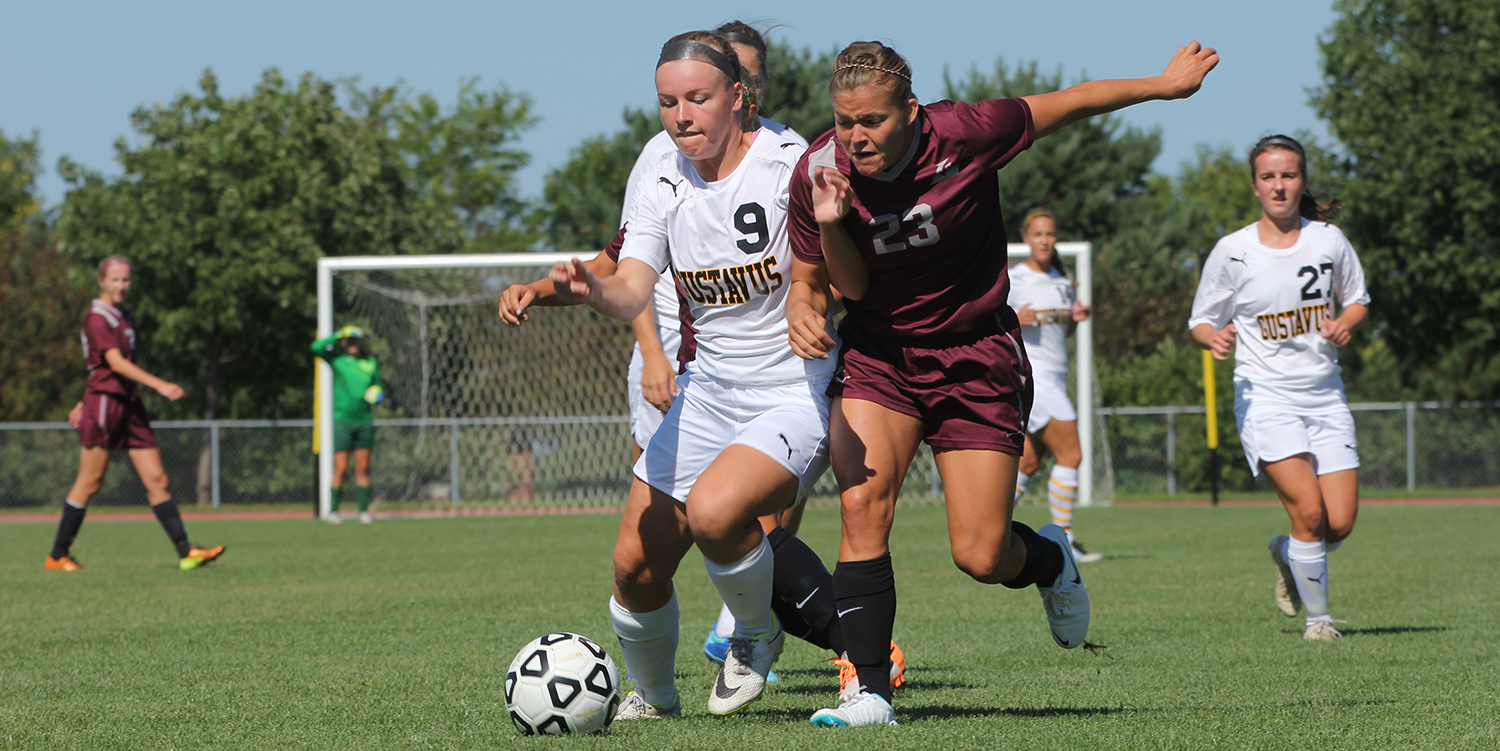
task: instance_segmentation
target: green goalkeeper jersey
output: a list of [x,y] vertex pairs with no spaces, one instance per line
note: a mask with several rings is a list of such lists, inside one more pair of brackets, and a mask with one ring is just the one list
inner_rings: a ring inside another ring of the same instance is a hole
[[336,421],[354,423],[373,423],[371,404],[365,400],[366,391],[372,386],[383,386],[376,361],[373,357],[359,358],[351,355],[338,346],[339,337],[331,336],[312,343],[313,352],[329,363],[334,372],[333,391],[334,417]]

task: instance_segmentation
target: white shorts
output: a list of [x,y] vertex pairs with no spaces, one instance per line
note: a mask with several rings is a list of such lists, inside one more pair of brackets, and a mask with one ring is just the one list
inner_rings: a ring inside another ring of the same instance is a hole
[[646,450],[634,467],[634,474],[650,486],[686,503],[695,481],[729,445],[744,445],[767,455],[800,480],[799,502],[828,468],[828,434],[830,399],[825,395],[829,377],[786,385],[762,386],[731,385],[692,371],[678,377],[679,394]]
[[1035,371],[1033,375],[1033,403],[1026,429],[1031,433],[1039,433],[1051,420],[1066,421],[1074,421],[1078,419],[1076,411],[1067,393],[1066,373],[1050,371]]
[[643,356],[638,343],[634,348],[629,364],[627,380],[631,435],[637,445],[643,449],[649,446],[650,440],[661,424],[665,414],[643,397],[642,382]]
[[1270,463],[1306,453],[1312,455],[1315,474],[1322,475],[1360,467],[1352,413],[1345,407],[1340,410],[1307,415],[1279,409],[1257,409],[1237,410],[1236,415],[1242,447],[1253,474],[1259,476],[1261,462]]

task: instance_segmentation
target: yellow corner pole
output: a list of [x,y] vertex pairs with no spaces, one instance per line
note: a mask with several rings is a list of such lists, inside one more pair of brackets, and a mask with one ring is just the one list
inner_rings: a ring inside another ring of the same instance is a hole
[[313,415],[312,453],[316,455],[320,453],[321,424],[320,393],[322,386],[322,380],[321,369],[318,365],[320,360],[314,357],[314,366]]
[[1217,413],[1214,357],[1210,351],[1204,350],[1202,354],[1205,400],[1207,443],[1210,453],[1211,503],[1216,506],[1218,502],[1218,484],[1219,466],[1217,450],[1219,432],[1217,422]]

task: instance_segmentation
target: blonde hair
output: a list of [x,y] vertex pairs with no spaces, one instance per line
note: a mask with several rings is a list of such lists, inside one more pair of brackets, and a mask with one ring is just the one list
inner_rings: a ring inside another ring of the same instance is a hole
[[[1035,220],[1041,218],[1046,218],[1052,221],[1055,229],[1058,222],[1055,215],[1046,209],[1036,208],[1026,214],[1022,222],[1021,233],[1023,240],[1031,223]],[[1072,278],[1054,243],[1049,261],[1051,268],[1055,269],[1068,279]]]

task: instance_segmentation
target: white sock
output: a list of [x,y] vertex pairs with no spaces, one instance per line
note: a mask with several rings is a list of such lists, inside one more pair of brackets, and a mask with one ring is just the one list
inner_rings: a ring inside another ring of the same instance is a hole
[[1337,550],[1342,546],[1343,540],[1339,540],[1341,541],[1329,543],[1325,542],[1325,553],[1331,553]]
[[86,505],[75,502],[71,498],[67,498],[64,502],[68,505],[78,509],[85,509]]
[[775,623],[771,608],[772,581],[774,569],[774,556],[768,540],[763,537],[760,544],[741,560],[728,564],[719,564],[704,558],[708,574],[718,590],[725,605],[736,621],[735,636],[748,637],[773,630]]
[[1307,613],[1307,623],[1311,624],[1317,621],[1331,621],[1330,610],[1326,549],[1323,541],[1305,542],[1290,537],[1287,546],[1287,561],[1293,573],[1297,590]]
[[1048,497],[1053,523],[1062,528],[1068,535],[1068,539],[1072,542],[1072,528],[1074,505],[1077,494],[1078,482],[1078,469],[1054,464],[1048,484]]
[[729,610],[728,605],[722,605],[721,610],[714,628],[715,633],[718,637],[726,639],[734,634],[735,624],[734,614]]
[[1015,502],[1018,502],[1026,493],[1030,477],[1030,474],[1018,471],[1015,492]]
[[634,613],[627,610],[611,596],[609,603],[610,616],[631,677],[635,683],[636,691],[650,704],[665,707],[671,706],[676,700],[674,679],[675,655],[678,643],[679,611],[675,592],[669,602],[658,610],[645,613]]

